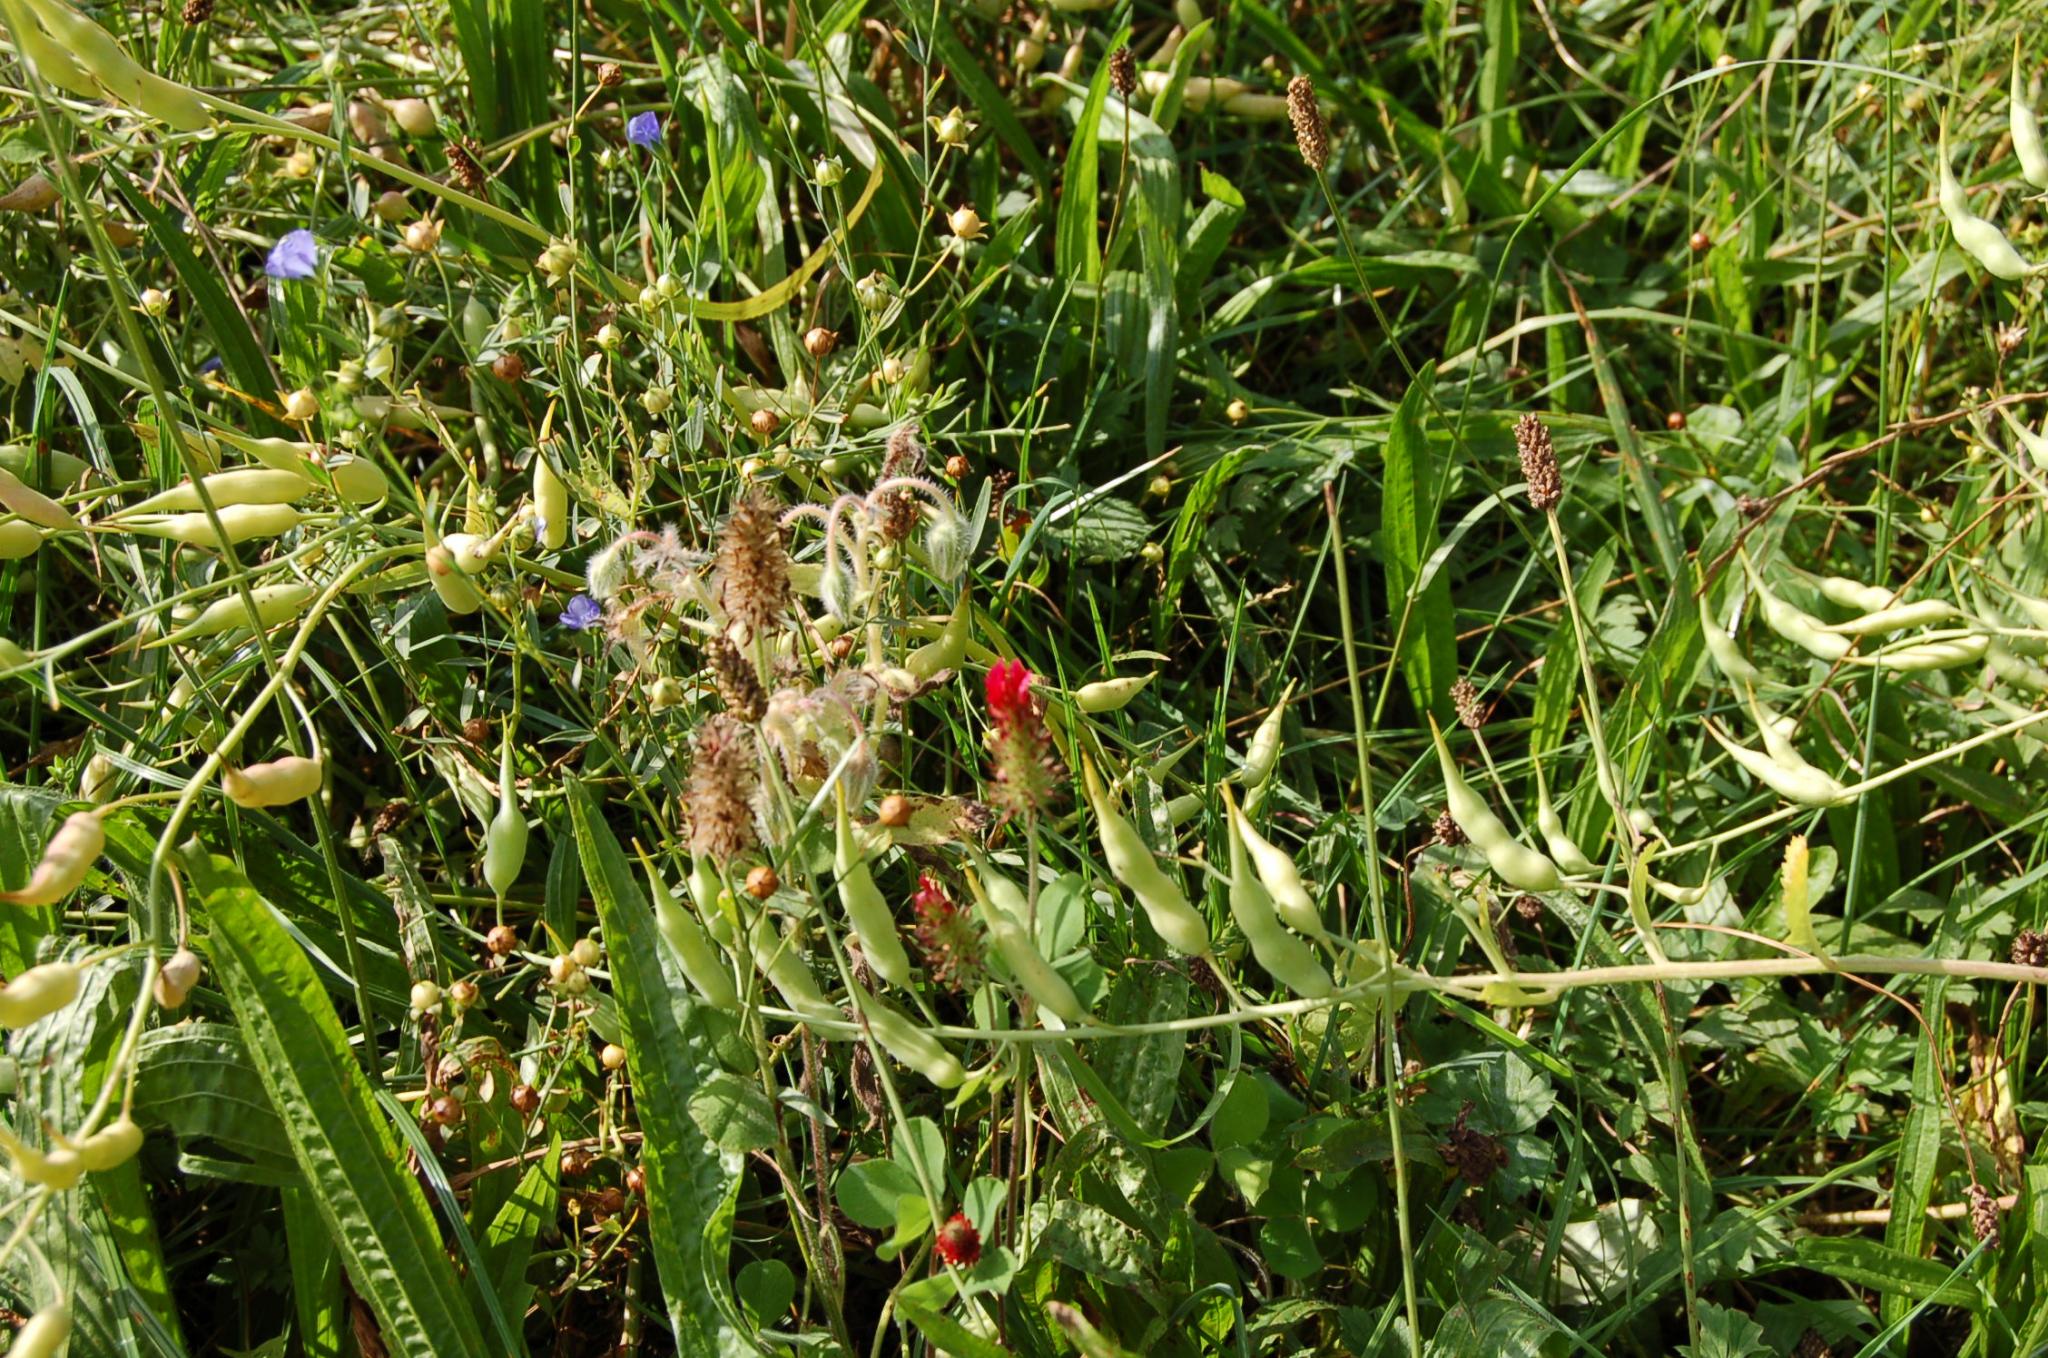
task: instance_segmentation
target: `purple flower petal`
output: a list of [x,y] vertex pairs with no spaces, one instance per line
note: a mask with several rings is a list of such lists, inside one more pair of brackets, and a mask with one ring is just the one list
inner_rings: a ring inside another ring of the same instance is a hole
[[654,148],[661,144],[663,133],[662,121],[658,114],[650,111],[635,115],[627,122],[626,131],[628,141],[634,145],[646,148]]
[[591,629],[603,619],[603,609],[597,602],[583,594],[576,594],[568,603],[558,618],[559,623],[570,630],[581,631]]
[[278,280],[300,280],[312,277],[318,269],[318,248],[316,239],[310,230],[300,228],[287,233],[278,240],[266,258],[265,271],[270,278]]

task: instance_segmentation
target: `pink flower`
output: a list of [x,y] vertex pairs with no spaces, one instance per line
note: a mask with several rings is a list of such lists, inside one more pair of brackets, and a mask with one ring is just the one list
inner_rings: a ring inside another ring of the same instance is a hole
[[1021,661],[1000,661],[990,668],[986,682],[986,698],[991,728],[988,735],[993,767],[987,799],[1007,815],[1032,815],[1048,809],[1057,797],[1062,774],[1042,712],[1030,690],[1036,678]]
[[1037,712],[1029,691],[1035,677],[1021,661],[999,661],[989,669],[986,681],[986,697],[990,717],[999,733],[1005,733],[1015,722],[1036,720]]

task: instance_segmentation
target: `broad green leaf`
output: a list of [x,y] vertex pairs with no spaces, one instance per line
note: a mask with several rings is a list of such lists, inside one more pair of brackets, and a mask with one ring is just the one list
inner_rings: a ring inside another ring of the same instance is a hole
[[547,1155],[529,1166],[512,1195],[498,1208],[482,1243],[502,1305],[513,1315],[524,1314],[536,1287],[526,1276],[535,1243],[556,1219],[558,1203],[557,1167],[559,1158],[559,1138],[551,1140]]
[[1385,573],[1389,609],[1404,677],[1417,711],[1447,717],[1449,688],[1457,673],[1457,651],[1449,581],[1439,571],[1417,592],[1424,565],[1438,544],[1436,496],[1437,477],[1425,427],[1434,370],[1427,366],[1409,387],[1396,411],[1385,451],[1385,477],[1378,542]]
[[[1912,1075],[1912,1092],[1893,1172],[1892,1212],[1885,1231],[1885,1248],[1917,1263],[1922,1252],[1926,1223],[1926,1209],[1931,1201],[1947,1115],[1940,1064],[1931,1042],[1917,1042]],[[1881,1302],[1881,1316],[1887,1324],[1901,1320],[1915,1297],[1895,1289],[1882,1289],[1886,1293]],[[1928,989],[1924,1011],[1932,1015],[1941,1013],[1947,979],[1935,977]]]
[[894,1160],[866,1160],[856,1162],[842,1170],[835,1185],[835,1197],[842,1211],[857,1224],[876,1230],[890,1229],[897,1223],[897,1202],[905,1196],[920,1193],[915,1175]]
[[223,857],[194,854],[186,862],[210,926],[208,940],[216,974],[234,1009],[249,1051],[354,1286],[376,1315],[388,1347],[451,1358],[489,1353],[445,1254],[424,1195],[403,1165],[402,1153],[347,1042],[341,1023],[309,962],[233,864]]
[[688,1105],[691,1118],[703,1135],[727,1152],[746,1152],[765,1148],[775,1142],[776,1126],[774,1111],[758,1082],[723,1071],[713,1074],[691,1094]]

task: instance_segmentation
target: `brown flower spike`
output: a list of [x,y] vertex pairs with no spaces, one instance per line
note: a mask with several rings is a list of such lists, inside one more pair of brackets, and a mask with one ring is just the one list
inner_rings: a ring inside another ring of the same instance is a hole
[[1530,505],[1541,512],[1549,512],[1561,501],[1563,490],[1562,477],[1552,440],[1541,420],[1533,414],[1524,414],[1513,428]]
[[1449,695],[1460,723],[1472,730],[1479,730],[1484,724],[1486,711],[1476,686],[1468,679],[1462,677],[1452,683]]
[[447,143],[445,150],[452,176],[463,191],[474,197],[481,197],[488,188],[489,177],[482,163],[483,149],[473,138],[464,136]]
[[718,539],[716,568],[717,590],[723,609],[748,639],[774,630],[785,618],[791,602],[790,566],[777,507],[763,491],[752,490],[737,500]]
[[1121,98],[1128,100],[1137,90],[1137,81],[1134,55],[1127,45],[1122,45],[1110,54],[1110,84]]
[[1329,157],[1329,144],[1327,128],[1318,104],[1312,79],[1305,75],[1296,75],[1287,86],[1287,107],[1302,158],[1312,171],[1320,172],[1326,167]]
[[708,718],[695,734],[688,792],[691,851],[719,863],[727,863],[747,852],[759,842],[755,826],[754,803],[758,777],[758,758],[752,733],[730,714],[718,714]]
[[726,711],[743,723],[752,724],[760,722],[766,708],[766,695],[753,665],[729,638],[719,635],[710,639],[705,646],[706,661]]

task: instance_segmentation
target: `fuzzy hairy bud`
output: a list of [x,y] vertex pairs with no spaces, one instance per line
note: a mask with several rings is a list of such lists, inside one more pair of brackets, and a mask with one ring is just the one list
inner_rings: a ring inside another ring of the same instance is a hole
[[781,624],[791,605],[790,565],[777,508],[765,492],[754,488],[737,500],[720,534],[716,554],[716,590],[721,606],[746,637],[766,635]]

